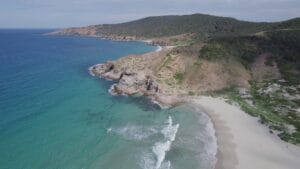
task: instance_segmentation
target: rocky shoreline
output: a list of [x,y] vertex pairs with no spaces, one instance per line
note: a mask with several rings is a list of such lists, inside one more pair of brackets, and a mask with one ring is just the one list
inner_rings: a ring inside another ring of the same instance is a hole
[[[110,89],[111,92],[119,95],[140,96],[145,96],[151,98],[154,102],[158,104],[162,107],[171,107],[185,102],[186,98],[166,92],[166,87],[158,82],[149,70],[137,67],[134,67],[135,64],[131,62],[132,65],[128,65],[128,60],[133,60],[132,57],[146,60],[151,57],[159,56],[161,52],[164,53],[167,49],[165,46],[159,51],[152,52],[142,55],[128,56],[116,61],[108,61],[107,63],[99,64],[90,67],[89,71],[91,75],[106,79],[107,80],[111,80],[116,82]],[[142,62],[139,62],[140,66]]]
[[[162,39],[164,38],[159,38],[149,39],[141,37],[131,36],[111,35],[102,34],[100,35],[96,34],[96,30],[91,26],[92,27],[84,28],[72,28],[61,30],[56,31],[44,34],[46,35],[50,35],[67,36],[77,36],[94,37],[106,40],[119,41],[124,41],[128,42],[137,41],[145,43],[149,45],[158,46],[169,46],[173,43],[168,38]],[[187,35],[190,36],[192,35]]]
[[[94,76],[117,82],[111,88],[112,92],[120,95],[124,94],[132,96],[136,95],[150,97],[152,101],[158,104],[162,107],[172,107],[182,103],[191,103],[199,108],[209,115],[212,120],[216,133],[218,149],[216,156],[217,159],[215,169],[251,168],[253,165],[257,168],[266,168],[270,166],[277,169],[280,166],[285,169],[291,168],[296,169],[299,164],[297,160],[300,154],[299,148],[295,146],[285,142],[270,134],[264,126],[259,124],[256,118],[251,117],[240,109],[240,107],[228,104],[221,98],[215,98],[203,96],[193,96],[173,94],[168,93],[166,88],[163,87],[149,71],[146,67],[140,70],[136,67],[131,67],[126,64],[131,57],[147,58],[148,56],[155,57],[151,59],[157,59],[156,56],[162,52],[165,52],[166,48],[159,52],[153,52],[142,55],[132,56],[128,56],[115,61],[109,61],[106,63],[95,65],[89,68],[90,73]],[[268,158],[283,159],[279,161],[270,160]],[[249,153],[249,148],[253,151]]]
[[[161,68],[161,64],[168,68],[165,63],[169,61],[168,58],[174,59],[170,54],[172,49],[163,46],[160,51],[152,52],[141,55],[134,55],[123,57],[117,60],[95,65],[89,68],[90,73],[94,76],[117,82],[111,87],[111,92],[119,95],[140,96],[150,97],[152,101],[163,107],[172,107],[184,103],[191,103],[203,110],[212,120],[216,132],[218,151],[216,155],[217,161],[215,169],[250,168],[254,166],[257,168],[266,168],[269,166],[279,169],[278,165],[285,169],[290,168],[296,168],[299,164],[298,159],[300,151],[298,147],[282,141],[275,136],[269,133],[265,126],[259,124],[258,120],[243,112],[239,106],[229,105],[223,98],[215,98],[195,95],[195,96],[187,94],[188,88],[178,88],[177,85],[184,86],[181,84],[175,84],[169,85],[161,80],[161,74],[167,75]],[[269,160],[269,158],[280,159],[284,159],[279,161]],[[254,151],[249,153],[249,147]]]
[[92,66],[89,69],[90,75],[117,82],[110,89],[111,93],[122,95],[130,95],[145,96],[151,98],[152,101],[158,104],[162,107],[171,107],[185,102],[186,98],[186,93],[183,98],[183,92],[178,92],[177,89],[172,89],[163,82],[162,82],[160,78],[155,75],[156,74],[153,70],[163,61],[168,53],[172,51],[173,45],[173,38],[184,39],[194,36],[191,34],[187,34],[171,37],[147,39],[142,37],[99,34],[96,35],[96,30],[94,26],[92,26],[85,28],[71,28],[57,31],[46,34],[47,35],[84,36],[94,37],[107,40],[120,41],[137,41],[145,43],[149,45],[156,46],[159,48],[155,51],[140,55],[132,55],[123,57],[115,61],[110,61]]

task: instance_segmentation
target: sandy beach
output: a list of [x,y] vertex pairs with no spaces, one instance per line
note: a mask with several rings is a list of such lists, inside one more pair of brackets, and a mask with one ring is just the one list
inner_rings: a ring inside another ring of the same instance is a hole
[[214,124],[214,128],[216,129],[216,133],[218,146],[218,152],[217,156],[218,160],[215,169],[290,169],[297,169],[300,165],[300,148],[294,145],[285,142],[279,139],[276,135],[269,133],[268,128],[259,123],[258,118],[252,117],[244,112],[237,106],[226,103],[224,99],[220,98],[215,98],[203,96],[192,100],[193,104],[201,107],[211,118]]
[[[185,96],[189,89],[180,87],[179,83],[164,83],[167,78],[162,78],[163,76],[170,77],[174,76],[169,73],[170,67],[165,70],[161,69],[161,63],[172,62],[169,60],[176,60],[176,58],[166,56],[170,51],[170,47],[162,47],[158,46],[157,51],[152,52],[141,55],[136,55],[124,57],[118,60],[109,62],[105,64],[100,64],[90,67],[91,74],[102,77],[106,79],[118,81],[111,90],[118,94],[122,94],[133,95],[137,93],[152,98],[153,101],[164,107],[170,107],[175,106],[181,103],[191,103],[205,111],[210,117],[214,125],[216,132],[218,146],[217,161],[215,169],[298,169],[300,165],[300,147],[288,143],[283,141],[275,134],[270,133],[267,126],[261,124],[258,118],[252,117],[243,111],[236,105],[231,105],[221,98],[215,98],[203,96],[195,97]],[[178,70],[178,66],[183,60],[179,60],[175,65],[174,70]],[[205,86],[211,86],[203,84]]]

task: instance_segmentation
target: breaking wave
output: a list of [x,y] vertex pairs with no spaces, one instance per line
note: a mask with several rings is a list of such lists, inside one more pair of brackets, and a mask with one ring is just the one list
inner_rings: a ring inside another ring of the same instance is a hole
[[160,134],[164,137],[159,141],[155,142],[150,151],[142,155],[141,163],[141,167],[144,169],[171,169],[171,162],[169,161],[165,161],[166,154],[171,148],[172,143],[175,141],[176,136],[179,126],[179,124],[173,124],[173,119],[169,116],[167,121],[162,126],[158,127],[152,126],[150,127],[134,125],[126,125],[125,127],[117,128],[107,128],[107,133],[113,133],[118,135],[125,139],[129,140],[138,141],[142,141],[154,135]]
[[166,153],[166,152],[170,150],[172,142],[175,141],[176,136],[179,126],[179,124],[177,124],[173,125],[173,121],[170,115],[167,122],[167,124],[161,131],[161,132],[164,136],[164,141],[162,142],[158,142],[153,146],[152,150],[156,157],[156,161],[154,169],[170,168],[171,166],[170,160],[164,163],[163,163],[165,159]]

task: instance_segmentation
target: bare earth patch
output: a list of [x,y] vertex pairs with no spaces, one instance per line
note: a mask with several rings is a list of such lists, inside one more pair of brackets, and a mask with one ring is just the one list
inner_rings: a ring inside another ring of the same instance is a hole
[[271,54],[265,53],[256,58],[256,59],[252,65],[252,68],[251,68],[253,75],[254,79],[258,81],[262,81],[268,79],[279,79],[281,76],[276,62],[272,60],[269,61],[271,63],[267,64],[268,60],[271,56]]

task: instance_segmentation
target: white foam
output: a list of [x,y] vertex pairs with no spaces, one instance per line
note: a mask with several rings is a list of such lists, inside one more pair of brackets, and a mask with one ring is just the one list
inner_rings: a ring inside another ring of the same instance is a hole
[[173,122],[171,117],[169,115],[168,122],[167,120],[168,125],[164,128],[161,131],[161,132],[165,137],[166,138],[171,141],[174,141],[176,136],[177,131],[179,127],[179,124],[177,124],[173,126],[172,127]]
[[91,75],[92,76],[96,76],[96,74],[94,74],[92,70],[95,68],[97,68],[97,66],[103,65],[101,64],[97,64],[92,66],[91,66],[88,68],[90,76]]
[[[146,152],[148,153],[144,152],[140,155],[142,156],[141,160],[140,165],[142,169],[155,169],[156,161],[152,153]],[[162,163],[159,169],[171,169],[171,162],[169,161],[165,161],[167,162],[162,162]]]
[[[167,124],[161,131],[161,132],[164,136],[166,141],[162,142],[158,142],[153,146],[152,150],[156,157],[155,169],[160,169],[165,168],[169,166],[170,168],[171,164],[170,161],[165,163],[163,163],[165,159],[166,153],[166,152],[170,150],[172,142],[175,141],[176,136],[179,126],[179,124],[173,125],[173,121],[171,117],[169,116],[167,123]],[[162,167],[162,164],[164,164],[164,167]]]
[[95,67],[93,66],[92,66],[88,68],[90,76],[91,75],[92,76],[97,76],[93,73],[92,69]]
[[162,50],[162,47],[161,46],[157,46],[156,52],[158,52]]
[[172,106],[163,105],[159,103],[161,102],[159,102],[153,97],[149,97],[151,100],[151,102],[157,105],[162,109],[167,109],[171,107]]
[[118,84],[117,83],[113,84],[110,88],[109,90],[108,88],[108,91],[111,95],[116,96],[116,95],[129,96],[127,94],[123,93],[118,94],[118,93],[115,92],[115,86]]
[[140,141],[147,139],[152,136],[159,133],[163,134],[163,139],[155,143],[152,148],[152,152],[151,153],[151,149],[146,153],[142,154],[141,161],[140,166],[141,164],[141,168],[146,169],[170,169],[171,167],[171,162],[169,161],[165,161],[166,154],[171,148],[173,141],[175,141],[176,136],[179,126],[179,124],[173,124],[173,120],[169,115],[168,119],[163,126],[164,127],[152,126],[148,127],[150,126],[144,127],[146,126],[132,125],[126,125],[125,127],[117,128],[108,128],[107,131],[109,133],[114,133],[124,138],[129,140]]
[[170,150],[171,145],[171,141],[167,140],[169,141],[163,142],[159,142],[155,144],[153,148],[153,152],[154,152],[156,156],[156,160],[155,169],[160,169],[160,167],[165,158],[166,152]]
[[142,169],[154,169],[155,161],[154,157],[152,152],[143,152],[141,155],[142,158],[141,159],[140,165]]
[[[207,123],[206,124],[205,130],[209,135],[210,133],[209,137],[211,141],[210,140],[210,144],[207,145],[206,151],[209,156],[216,157],[217,153],[217,148],[218,148],[216,135],[214,127],[212,121],[208,118],[210,117],[207,117],[209,122]],[[206,113],[205,116],[207,116]],[[216,162],[216,159],[215,160]]]
[[163,169],[171,169],[171,162],[169,161],[165,162],[163,162],[160,168]]
[[167,124],[170,126],[172,126],[173,122],[173,121],[170,115],[168,118]]
[[[210,157],[216,157],[217,153],[218,146],[217,143],[216,132],[215,130],[212,122],[208,115],[203,112],[201,112],[203,111],[198,109],[199,113],[200,111],[202,115],[202,120],[205,120],[205,129],[204,127],[205,132],[202,132],[206,134],[207,135],[203,138],[206,138],[205,142],[209,143],[210,144],[206,144],[206,149],[205,147],[206,154]],[[213,160],[216,161],[216,160],[217,159]]]
[[107,133],[110,133],[112,130],[112,128],[107,128]]
[[212,167],[214,167],[217,161],[216,154],[217,156],[217,151],[218,147],[217,143],[216,132],[215,130],[212,122],[208,115],[202,111],[199,107],[195,106],[192,107],[196,110],[194,111],[200,112],[200,113],[202,117],[198,120],[201,120],[200,124],[205,124],[204,129],[204,131],[200,133],[200,136],[199,140],[206,143],[204,148],[201,150],[203,155],[202,159],[206,158],[209,162],[208,166],[209,165]]
[[114,91],[114,89],[117,84],[113,84],[108,91],[109,91],[110,94],[115,96],[116,95],[118,94]]

